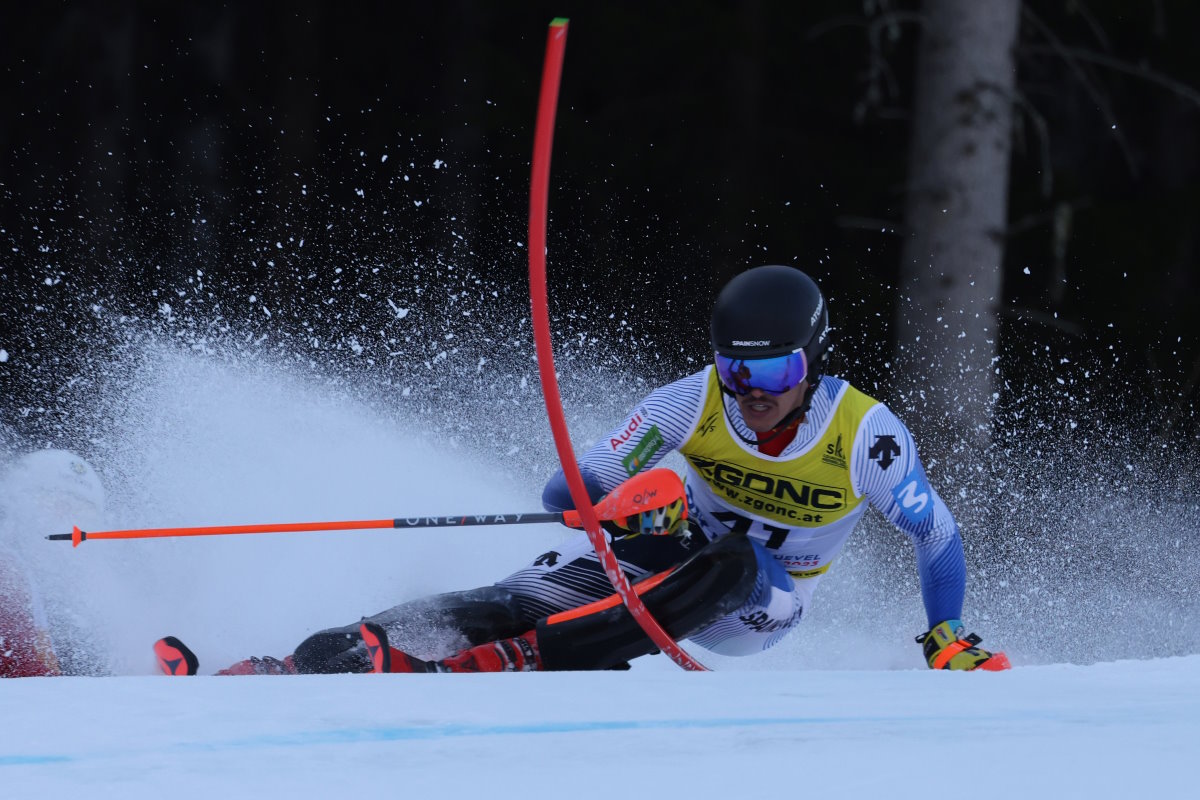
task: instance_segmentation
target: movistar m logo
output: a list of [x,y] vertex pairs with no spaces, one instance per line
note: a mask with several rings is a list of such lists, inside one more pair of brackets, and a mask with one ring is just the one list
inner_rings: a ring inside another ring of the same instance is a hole
[[918,491],[920,483],[916,480],[912,480],[898,491],[896,495],[897,500],[905,510],[913,514],[918,514],[923,511],[929,501],[929,496],[927,492],[923,491]]
[[827,511],[842,510],[846,505],[845,490],[796,480],[747,469],[730,463],[689,455],[688,459],[707,481],[727,492],[742,492],[812,510]]

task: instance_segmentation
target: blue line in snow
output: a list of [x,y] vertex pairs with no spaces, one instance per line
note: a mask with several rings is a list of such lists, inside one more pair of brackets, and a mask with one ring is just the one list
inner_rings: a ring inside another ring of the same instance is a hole
[[69,756],[51,755],[11,756],[0,755],[0,766],[10,766],[35,765],[67,762],[75,759]]
[[[346,728],[259,735],[234,739],[167,742],[160,748],[142,748],[139,752],[126,749],[86,752],[75,755],[44,754],[38,755],[0,755],[0,767],[103,760],[137,757],[149,753],[201,753],[227,750],[431,740],[447,738],[580,733],[648,730],[704,730],[747,727],[899,724],[928,723],[943,724],[945,717],[938,715],[903,715],[686,719],[536,722],[517,724],[488,725],[465,723],[387,727]],[[1069,720],[1053,714],[1040,714],[1024,711],[1018,717],[1025,721],[1040,719],[1070,725],[1092,725],[1097,721],[1086,716]],[[1008,720],[1006,715],[988,717],[992,721]]]
[[[207,752],[231,749],[322,745],[424,740],[476,736],[499,736],[674,729],[707,729],[762,726],[876,722],[898,721],[888,717],[812,717],[808,718],[756,718],[588,721],[571,721],[500,725],[455,724],[394,727],[337,729],[279,734],[269,734],[222,741],[199,741],[167,743],[161,750],[171,752]],[[24,766],[128,757],[136,754],[128,750],[86,753],[78,755],[0,755],[0,766]]]
[[598,721],[571,721],[497,725],[451,724],[435,726],[418,726],[346,729],[266,735],[227,742],[223,746],[269,746],[423,740],[471,736],[494,736],[674,729],[707,729],[772,725],[795,725],[897,721],[893,718],[808,717],[804,718],[752,718]]

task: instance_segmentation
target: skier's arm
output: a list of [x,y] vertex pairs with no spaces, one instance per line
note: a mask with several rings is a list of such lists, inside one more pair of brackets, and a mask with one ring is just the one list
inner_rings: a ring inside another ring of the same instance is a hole
[[905,533],[914,545],[924,604],[930,629],[944,620],[958,619],[961,615],[965,586],[965,562],[959,529],[951,513],[927,479],[912,436],[906,426],[885,406],[881,404],[871,410],[860,425],[852,454],[852,468],[856,489],[893,524]]
[[[698,419],[708,372],[704,370],[654,390],[615,428],[600,438],[579,460],[579,467],[593,504],[633,475],[658,464],[667,454],[681,446],[690,435]],[[561,468],[550,478],[543,491],[543,504],[547,511],[561,511],[575,508]]]
[[[564,473],[560,468],[551,478],[544,488],[542,498],[543,506],[547,511],[558,512],[575,509],[575,505],[571,497]],[[593,504],[598,503],[606,493],[595,476],[584,467],[580,465],[580,471],[590,499]]]
[[961,670],[1000,670],[1010,668],[1004,653],[993,653],[978,646],[981,638],[968,632],[960,619],[965,589],[965,562],[959,529],[951,513],[928,481],[910,432],[886,406],[880,405],[868,412],[856,437],[851,466],[856,488],[890,521],[909,536],[914,545],[929,630],[917,638],[930,668]]

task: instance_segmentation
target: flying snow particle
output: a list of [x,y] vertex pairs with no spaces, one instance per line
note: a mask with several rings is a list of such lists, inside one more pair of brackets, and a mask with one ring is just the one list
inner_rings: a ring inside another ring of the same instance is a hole
[[0,348],[0,363],[6,363],[9,358],[8,352],[4,349]]

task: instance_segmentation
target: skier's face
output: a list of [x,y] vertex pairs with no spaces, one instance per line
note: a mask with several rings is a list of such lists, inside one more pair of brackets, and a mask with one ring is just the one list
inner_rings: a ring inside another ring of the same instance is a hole
[[806,380],[796,386],[780,394],[770,394],[758,389],[752,389],[748,394],[735,397],[748,428],[756,433],[765,433],[776,427],[785,416],[801,404],[808,385]]

